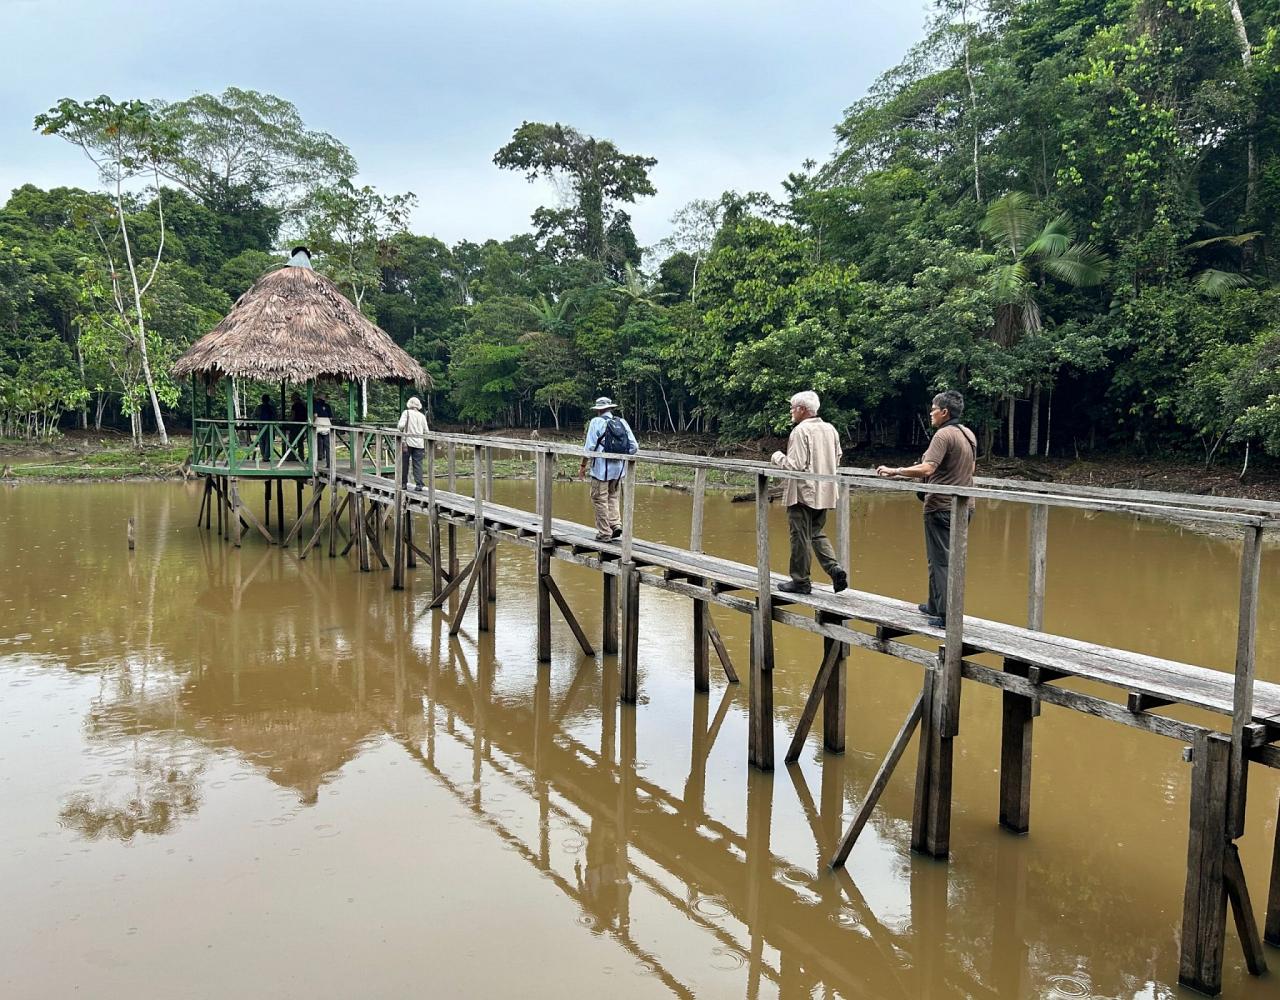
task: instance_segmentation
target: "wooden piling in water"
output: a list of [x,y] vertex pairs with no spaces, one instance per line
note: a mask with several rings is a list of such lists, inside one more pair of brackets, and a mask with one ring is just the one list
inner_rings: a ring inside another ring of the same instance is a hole
[[1214,732],[1197,736],[1192,748],[1192,771],[1187,873],[1181,934],[1179,980],[1184,985],[1212,996],[1220,993],[1228,900],[1224,875],[1228,841],[1227,834],[1231,744],[1229,737]]
[[624,702],[635,703],[638,697],[638,646],[640,587],[639,573],[634,561],[634,532],[636,465],[635,460],[627,460],[624,469],[622,508],[621,564],[620,591],[622,638],[620,653],[620,697]]
[[751,685],[749,695],[749,762],[760,769],[772,771],[774,764],[773,706],[773,683],[774,649],[772,635],[772,613],[768,510],[769,476],[762,472],[756,475],[756,540],[757,600],[753,620],[751,660]]

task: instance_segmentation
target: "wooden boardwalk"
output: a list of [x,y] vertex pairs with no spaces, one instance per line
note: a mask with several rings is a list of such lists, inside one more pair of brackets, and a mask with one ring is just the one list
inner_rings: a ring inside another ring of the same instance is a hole
[[[360,569],[387,568],[397,588],[419,560],[431,575],[432,608],[450,603],[453,634],[474,599],[479,629],[489,630],[497,591],[495,549],[503,541],[527,546],[537,554],[537,658],[550,660],[551,604],[556,604],[587,656],[595,652],[551,575],[552,559],[580,564],[602,573],[603,652],[619,654],[620,698],[634,703],[638,693],[639,590],[646,585],[686,596],[694,605],[692,676],[695,690],[708,689],[713,652],[732,681],[738,676],[709,614],[713,605],[751,616],[749,759],[762,770],[774,767],[772,677],[774,624],[800,628],[824,637],[823,656],[785,759],[796,759],[820,710],[825,750],[843,752],[847,705],[846,656],[853,645],[922,667],[922,690],[830,862],[841,867],[918,728],[912,849],[939,858],[949,855],[953,743],[960,731],[963,680],[1003,689],[999,822],[1016,833],[1029,830],[1033,724],[1045,703],[1181,741],[1193,768],[1180,980],[1211,995],[1219,991],[1229,902],[1251,972],[1265,971],[1264,939],[1280,946],[1280,821],[1263,933],[1256,924],[1235,841],[1243,834],[1249,763],[1280,768],[1280,685],[1256,680],[1254,640],[1263,528],[1280,522],[1280,505],[1218,498],[982,481],[969,489],[931,488],[950,497],[955,513],[972,497],[1032,505],[1027,626],[1019,626],[963,615],[968,518],[953,515],[947,629],[931,628],[912,604],[867,592],[783,594],[769,565],[768,483],[771,478],[809,478],[754,463],[649,452],[626,458],[622,538],[598,542],[591,527],[553,516],[551,490],[557,456],[583,456],[576,447],[432,433],[426,491],[400,489],[381,456],[397,451],[394,431],[336,427],[329,467],[316,476],[311,501],[283,542],[297,541],[303,559],[327,536],[330,556],[355,550]],[[1243,538],[1235,668],[1232,674],[1042,632],[1047,516],[1051,506],[1117,511],[1174,520],[1193,518],[1238,530]],[[752,566],[702,552],[702,497],[710,468],[736,471],[755,478],[757,562]],[[694,520],[687,548],[645,540],[634,532],[635,460],[694,467]],[[537,464],[536,510],[526,511],[490,499],[494,450],[532,454]],[[917,489],[855,472],[839,474],[838,550],[848,566],[850,489]],[[262,528],[239,502],[234,484],[206,484],[205,524],[216,501],[238,544],[243,526]],[[1160,710],[1186,706],[1222,717],[1221,727],[1174,718]],[[457,490],[459,448],[471,451],[469,496]],[[1103,686],[1112,697],[1063,687],[1072,678]],[[471,535],[470,562],[461,567],[457,532]],[[373,463],[342,461],[338,452],[366,456],[374,434]],[[904,640],[910,637],[937,640],[936,652]],[[436,446],[444,446],[447,468],[438,469]]]

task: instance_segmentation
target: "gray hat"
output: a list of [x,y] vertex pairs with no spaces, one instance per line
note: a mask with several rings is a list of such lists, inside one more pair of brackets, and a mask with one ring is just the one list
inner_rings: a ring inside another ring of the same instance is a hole
[[598,412],[606,410],[614,409],[618,406],[608,396],[602,396],[597,398],[592,409]]
[[411,396],[407,401],[407,406],[409,409],[422,410],[422,405],[420,399],[415,396]]

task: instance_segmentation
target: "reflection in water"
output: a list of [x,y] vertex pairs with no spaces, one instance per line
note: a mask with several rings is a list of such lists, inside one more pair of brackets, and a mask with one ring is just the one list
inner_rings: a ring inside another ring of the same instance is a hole
[[[1185,845],[1186,776],[1174,747],[1060,713],[1041,720],[1031,836],[1008,837],[994,824],[999,696],[966,692],[951,866],[910,855],[911,752],[844,870],[824,866],[919,686],[916,669],[855,652],[850,669],[849,753],[822,755],[817,733],[801,761],[768,776],[746,768],[746,685],[691,694],[688,606],[666,594],[644,594],[641,705],[620,705],[614,658],[582,659],[571,637],[557,633],[552,665],[533,657],[531,563],[526,552],[501,549],[496,630],[450,637],[438,614],[420,615],[424,594],[390,592],[387,573],[360,574],[345,560],[294,557],[250,544],[238,551],[190,527],[184,490],[159,487],[22,489],[0,498],[0,544],[18,570],[3,582],[0,683],[6,686],[0,770],[13,817],[0,842],[0,875],[40,928],[83,936],[84,955],[117,935],[116,902],[81,920],[94,869],[81,870],[78,889],[53,872],[84,850],[104,873],[123,863],[110,842],[129,845],[133,868],[112,875],[111,901],[150,900],[144,885],[181,876],[165,859],[176,844],[200,879],[200,898],[163,896],[155,911],[214,929],[248,897],[266,901],[234,921],[241,938],[280,934],[279,900],[310,888],[318,911],[290,925],[289,947],[257,955],[262,976],[292,983],[298,954],[322,970],[336,938],[365,935],[372,921],[445,942],[433,953],[432,982],[500,977],[511,942],[450,929],[511,912],[534,950],[509,986],[529,995],[899,997],[1172,996]],[[1064,584],[1139,545],[1144,556],[1122,584],[1129,595],[1148,565],[1195,558],[1203,580],[1234,574],[1229,544],[1079,517],[1051,532],[1049,608],[1060,628],[1114,641],[1113,596]],[[856,584],[910,597],[920,568],[880,555],[879,543],[918,544],[915,509],[877,501],[856,510],[862,558]],[[1022,607],[1021,587],[998,569],[1020,564],[1021,525],[1002,507],[974,521],[975,600],[981,612]],[[297,995],[403,995],[419,980],[411,946],[384,950],[342,989],[323,980]],[[797,717],[818,659],[814,640],[778,629],[779,746]],[[75,964],[46,961],[19,939],[0,958],[37,987],[15,995],[57,995],[78,984]],[[750,547],[750,513],[724,503],[708,521],[712,550],[741,558]],[[681,540],[686,501],[655,491],[638,498],[650,535]],[[1219,653],[1194,626],[1166,619],[1162,636],[1125,634],[1129,645],[1174,655],[1162,642],[1198,646],[1208,662]],[[599,608],[599,581],[587,571],[554,569],[575,609]],[[1268,827],[1255,815],[1244,850],[1255,895],[1265,885]],[[132,513],[142,527],[137,555],[126,557],[108,528]],[[447,919],[421,917],[442,890],[414,873],[435,860],[431,878],[449,882]],[[221,995],[245,987],[233,962],[205,970]],[[141,979],[126,973],[97,986],[96,995],[136,995]],[[1170,574],[1147,600],[1177,607],[1189,600]],[[725,640],[746,654],[746,622],[720,614]],[[1262,985],[1230,968],[1228,994],[1263,996]],[[1259,814],[1273,808],[1275,780],[1260,774],[1253,792]],[[358,891],[374,892],[380,905],[360,920],[350,910]],[[1274,665],[1275,631],[1263,622],[1259,662]],[[50,507],[70,530],[59,535],[33,514]],[[244,844],[249,859],[215,861],[225,843]],[[556,503],[570,517],[586,498],[568,490]],[[196,960],[188,940],[174,982]],[[406,903],[394,899],[397,880],[415,886]],[[351,888],[325,889],[347,871]],[[403,807],[428,803],[406,823]]]

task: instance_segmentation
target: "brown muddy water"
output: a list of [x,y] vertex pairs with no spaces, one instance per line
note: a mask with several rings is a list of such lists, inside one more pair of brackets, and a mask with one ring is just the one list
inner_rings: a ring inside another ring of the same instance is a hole
[[[746,685],[727,687],[717,669],[709,697],[692,694],[689,602],[670,594],[642,591],[641,704],[619,707],[614,657],[584,658],[557,617],[550,668],[536,665],[531,552],[501,545],[495,631],[476,633],[473,613],[456,641],[425,606],[426,577],[395,594],[387,572],[360,574],[349,559],[295,558],[248,535],[240,551],[193,527],[200,494],[191,485],[30,485],[0,491],[0,994],[7,998],[224,997],[1163,997],[1175,996],[1190,775],[1177,743],[1047,706],[1037,726],[1031,834],[1017,838],[997,828],[999,692],[966,685],[950,865],[912,856],[908,846],[915,749],[910,750],[840,878],[821,865],[919,689],[919,668],[857,650],[851,656],[847,754],[830,758],[813,737],[798,767],[763,775],[746,767]],[[1050,514],[1047,629],[1215,667],[1232,663],[1239,544],[1167,525],[1056,509]],[[918,506],[909,497],[855,498],[853,585],[916,599],[925,582]],[[969,610],[1016,623],[1025,620],[1025,509],[1009,504],[981,507],[970,540]],[[775,682],[779,759],[820,659],[820,639],[778,626]],[[1264,905],[1279,785],[1274,772],[1255,768],[1242,856],[1257,909]],[[1258,645],[1261,676],[1280,682],[1280,552],[1265,553]],[[638,496],[637,526],[644,537],[687,541],[689,498],[654,488]],[[710,497],[708,550],[751,562],[753,510]],[[555,564],[555,577],[598,645],[601,582],[591,571]],[[1276,997],[1276,978],[1249,978],[1233,929],[1227,939],[1226,997]],[[748,629],[742,616],[713,611],[745,679]],[[557,485],[557,513],[587,518],[584,488]],[[498,500],[530,503],[531,483],[498,483]],[[785,519],[774,510],[775,568],[784,566]],[[126,553],[125,521],[137,518],[138,550]]]

